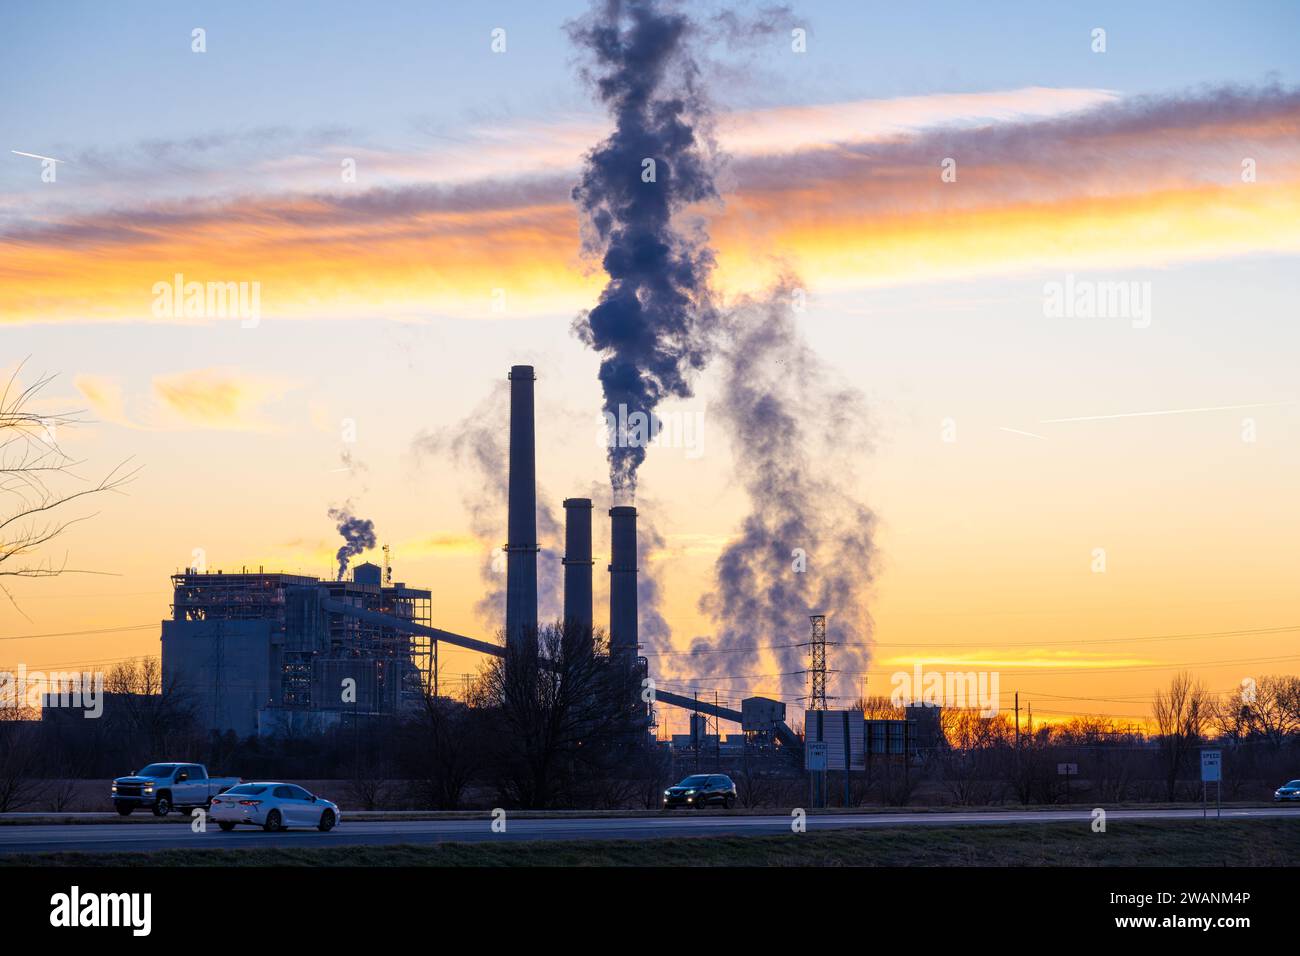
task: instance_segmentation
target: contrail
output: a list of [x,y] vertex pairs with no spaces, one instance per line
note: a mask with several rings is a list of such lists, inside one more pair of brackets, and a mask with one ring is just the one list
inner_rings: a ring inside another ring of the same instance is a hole
[[1047,440],[1044,436],[1038,435],[1034,433],[1004,426],[999,426],[999,429],[1003,431],[1028,437],[1040,440]]
[[1199,407],[1135,412],[1041,420],[1039,424],[1047,424],[1105,420],[1205,412],[1274,407],[1293,405],[1296,401],[1285,401],[1283,402],[1239,404],[1232,405]]
[[50,157],[11,149],[11,153],[30,158],[36,158],[45,161],[60,163],[66,163],[70,161],[57,159]]

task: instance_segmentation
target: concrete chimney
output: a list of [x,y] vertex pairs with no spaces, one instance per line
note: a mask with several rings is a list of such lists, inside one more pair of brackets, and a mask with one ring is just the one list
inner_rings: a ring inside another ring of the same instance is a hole
[[511,396],[509,454],[509,482],[507,554],[506,623],[507,646],[513,646],[519,641],[535,635],[537,626],[537,551],[534,408],[534,370],[532,366],[518,365],[510,369]]
[[610,608],[610,638],[611,656],[629,662],[636,657],[638,642],[636,508],[629,506],[617,506],[608,511],[611,519]]
[[592,500],[585,498],[570,498],[563,501],[566,518],[565,556],[563,560],[564,572],[564,615],[566,623],[571,623],[588,632],[593,626],[592,535]]

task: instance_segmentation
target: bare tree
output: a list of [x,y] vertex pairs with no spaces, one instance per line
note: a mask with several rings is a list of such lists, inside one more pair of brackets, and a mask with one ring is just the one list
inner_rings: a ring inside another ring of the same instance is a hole
[[907,715],[906,708],[896,704],[888,697],[877,695],[868,695],[858,699],[854,705],[853,709],[861,711],[867,719],[905,719]]
[[1217,702],[1214,712],[1214,724],[1225,734],[1236,737],[1255,737],[1263,740],[1274,749],[1279,749],[1287,739],[1300,735],[1300,677],[1288,676],[1267,676],[1243,685],[1225,699]]
[[3,579],[51,577],[66,573],[96,573],[68,567],[66,554],[60,561],[47,554],[51,543],[74,524],[91,516],[72,516],[70,505],[81,499],[119,490],[132,479],[138,470],[127,470],[125,460],[95,483],[79,477],[76,469],[83,463],[66,454],[58,443],[58,429],[80,423],[79,412],[38,412],[34,408],[40,393],[55,377],[43,374],[32,385],[23,386],[17,381],[23,365],[19,363],[0,392],[0,490],[12,510],[0,514],[0,590],[17,606]]
[[503,799],[519,807],[542,808],[560,805],[574,796],[576,783],[597,779],[624,765],[638,743],[637,696],[638,687],[631,669],[609,654],[605,634],[563,622],[540,627],[534,638],[514,642],[503,658],[494,658],[482,672],[479,693],[482,705],[490,710],[489,726],[493,728],[495,777]]
[[420,805],[443,810],[460,810],[467,788],[481,768],[483,753],[480,736],[476,731],[477,713],[462,703],[426,692],[421,710],[403,726],[405,742],[405,767],[412,778]]
[[105,693],[114,695],[111,719],[116,738],[125,746],[128,760],[136,764],[159,758],[171,750],[171,746],[191,738],[195,728],[196,708],[187,683],[178,675],[164,676],[159,658],[147,657],[117,663],[106,673],[104,687]]
[[769,802],[775,789],[770,776],[764,773],[763,762],[747,748],[743,752],[738,766],[732,772],[737,788],[737,797],[742,807],[753,808],[765,805]]
[[0,693],[0,812],[11,811],[29,804],[40,794],[42,783],[39,778],[41,759],[39,732],[40,709],[29,705],[25,699],[21,699],[15,684],[10,681]]
[[1198,746],[1203,736],[1211,710],[1210,701],[1204,686],[1184,671],[1174,677],[1167,692],[1157,691],[1153,705],[1153,711],[1159,735],[1159,742],[1164,768],[1167,798],[1171,802],[1176,799],[1177,782],[1194,749]]
[[368,747],[365,757],[354,763],[347,785],[348,792],[356,806],[360,809],[368,811],[385,808],[388,803],[391,789],[388,770],[388,762],[380,755],[373,755]]
[[989,803],[1001,797],[1003,770],[1008,761],[1014,736],[1014,729],[1004,714],[986,717],[974,709],[945,708],[940,716],[942,731],[949,747],[940,751],[938,761],[945,783],[955,802],[962,805]]

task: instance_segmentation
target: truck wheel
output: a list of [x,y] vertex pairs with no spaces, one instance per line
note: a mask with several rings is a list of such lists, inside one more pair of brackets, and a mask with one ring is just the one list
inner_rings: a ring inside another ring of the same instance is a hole
[[234,821],[226,821],[218,821],[218,825],[223,832],[229,832],[234,829],[235,825]]
[[284,829],[280,812],[277,810],[271,810],[267,816],[263,829],[268,832],[276,832]]
[[170,796],[161,795],[157,797],[153,810],[154,816],[164,817],[169,813],[172,808]]
[[117,804],[115,808],[119,815],[125,817],[130,815],[135,808],[134,805],[126,804]]
[[321,832],[329,832],[335,826],[336,820],[334,812],[329,809],[325,809],[319,821],[318,828]]

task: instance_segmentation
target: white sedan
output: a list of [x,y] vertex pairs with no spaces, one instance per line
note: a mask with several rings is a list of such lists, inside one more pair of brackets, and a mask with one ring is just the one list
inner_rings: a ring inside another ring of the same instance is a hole
[[223,831],[229,831],[239,824],[257,825],[270,833],[292,827],[312,826],[324,832],[331,830],[340,820],[340,812],[337,804],[311,794],[297,785],[273,782],[254,782],[239,784],[213,798],[208,818],[215,820]]

